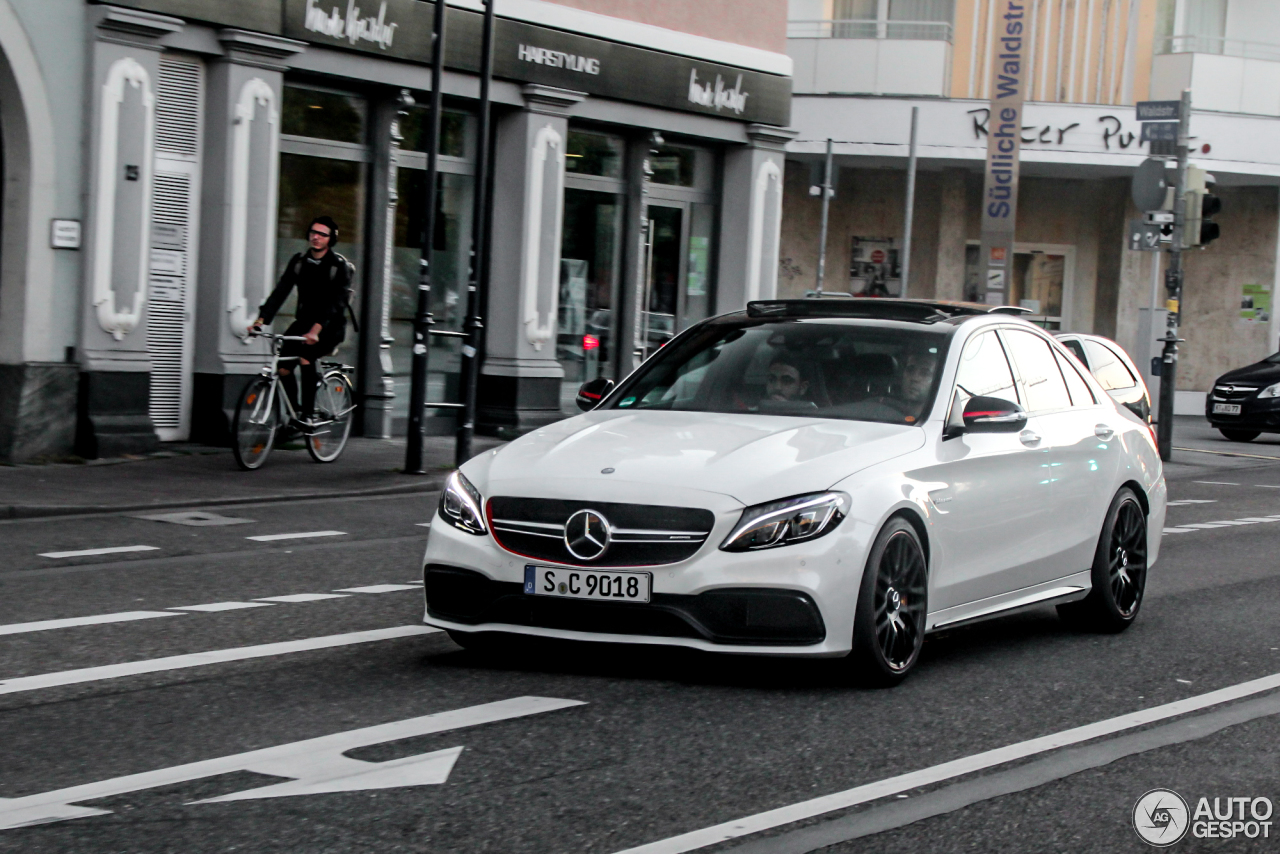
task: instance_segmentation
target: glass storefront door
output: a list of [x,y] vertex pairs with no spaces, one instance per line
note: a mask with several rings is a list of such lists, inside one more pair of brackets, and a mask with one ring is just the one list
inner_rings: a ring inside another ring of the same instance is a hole
[[620,266],[618,239],[621,227],[622,197],[614,194],[575,189],[565,189],[558,318],[557,357],[565,371],[564,381],[574,394],[582,382],[602,376],[612,377],[614,373],[613,303],[618,285]]
[[[1008,299],[1009,304],[1029,309],[1031,313],[1025,317],[1051,330],[1065,330],[1071,328],[1069,314],[1074,268],[1075,247],[1067,245],[1035,244],[1015,244]],[[984,298],[978,261],[980,248],[973,243],[966,247],[965,300],[980,302]]]
[[644,359],[680,332],[708,316],[711,310],[710,288],[714,207],[708,204],[666,202],[652,202],[648,207],[648,231],[646,267],[638,343]]

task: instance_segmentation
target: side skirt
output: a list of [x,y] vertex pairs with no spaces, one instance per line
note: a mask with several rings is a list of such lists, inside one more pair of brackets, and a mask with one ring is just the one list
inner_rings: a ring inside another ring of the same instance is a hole
[[931,613],[928,618],[926,631],[930,632],[946,628],[952,628],[991,617],[1029,608],[1079,600],[1087,596],[1091,588],[1091,570],[1086,570],[1059,579]]

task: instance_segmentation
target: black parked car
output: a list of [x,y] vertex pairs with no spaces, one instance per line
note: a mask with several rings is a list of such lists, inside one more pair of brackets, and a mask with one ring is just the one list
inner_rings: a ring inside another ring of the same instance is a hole
[[1280,352],[1257,363],[1227,372],[1218,378],[1206,399],[1206,416],[1211,425],[1230,441],[1250,442],[1263,432],[1280,433]]
[[1151,420],[1151,403],[1149,393],[1141,374],[1127,354],[1115,341],[1102,336],[1080,333],[1055,333],[1057,340],[1071,351],[1090,371],[1115,402],[1122,405],[1147,422]]

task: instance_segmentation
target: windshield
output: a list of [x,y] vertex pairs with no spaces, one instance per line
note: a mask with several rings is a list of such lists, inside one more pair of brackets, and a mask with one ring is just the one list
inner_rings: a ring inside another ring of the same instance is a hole
[[794,320],[712,324],[663,349],[632,379],[611,396],[607,409],[657,409],[834,418],[904,424],[918,423],[930,410],[951,328],[927,329],[892,323],[851,323]]

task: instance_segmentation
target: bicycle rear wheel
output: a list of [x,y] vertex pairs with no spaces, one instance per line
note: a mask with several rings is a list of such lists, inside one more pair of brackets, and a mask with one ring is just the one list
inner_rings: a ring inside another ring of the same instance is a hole
[[316,462],[327,463],[336,460],[344,448],[350,433],[354,409],[350,380],[341,371],[331,370],[323,375],[317,389],[314,417],[316,426],[307,439],[307,450]]
[[243,470],[254,470],[261,467],[270,453],[278,426],[278,408],[271,392],[272,382],[263,376],[250,382],[242,393],[237,403],[232,429],[232,448],[237,463]]

